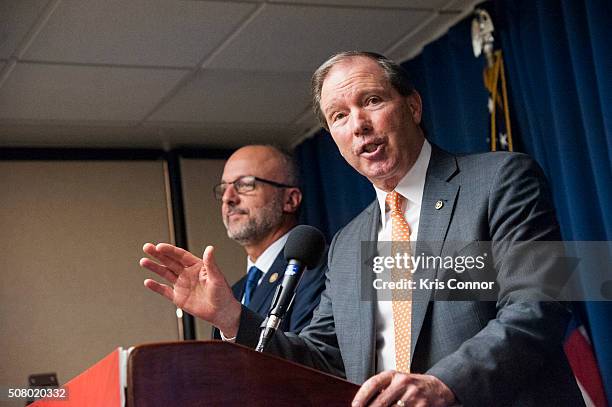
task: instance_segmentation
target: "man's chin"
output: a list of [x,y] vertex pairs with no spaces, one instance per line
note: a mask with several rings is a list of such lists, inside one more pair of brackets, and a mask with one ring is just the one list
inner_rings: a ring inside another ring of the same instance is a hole
[[388,168],[391,167],[382,162],[377,163],[371,163],[367,166],[360,173],[373,183],[379,181],[381,181],[389,177],[393,173],[392,168]]
[[232,228],[232,227],[231,223],[230,226],[227,230],[227,235],[230,239],[235,241],[240,244],[244,244],[249,242],[251,239],[251,234],[247,231],[243,229],[236,228]]

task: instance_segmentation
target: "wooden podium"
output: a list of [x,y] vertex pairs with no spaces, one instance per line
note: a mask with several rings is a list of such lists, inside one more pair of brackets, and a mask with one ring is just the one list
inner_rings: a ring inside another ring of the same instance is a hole
[[[218,341],[188,341],[141,345],[132,349],[127,360],[126,391],[125,398],[116,396],[124,390],[119,379],[122,375],[118,370],[115,385],[107,372],[115,369],[105,361],[119,360],[118,350],[66,384],[70,397],[68,401],[50,402],[43,400],[36,402],[34,406],[97,406],[120,407],[124,400],[127,407],[176,406],[186,407],[199,406],[349,406],[359,386],[325,373],[267,354],[262,354],[244,346]],[[116,363],[116,369],[121,370],[121,363]],[[107,388],[105,396],[102,386]]]

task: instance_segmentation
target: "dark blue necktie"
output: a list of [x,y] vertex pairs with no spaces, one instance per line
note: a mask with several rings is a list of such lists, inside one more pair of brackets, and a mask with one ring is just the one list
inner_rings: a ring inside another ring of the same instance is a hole
[[245,287],[244,300],[244,306],[248,306],[253,296],[254,291],[257,286],[258,282],[261,277],[263,273],[256,266],[252,266],[248,272],[247,279]]

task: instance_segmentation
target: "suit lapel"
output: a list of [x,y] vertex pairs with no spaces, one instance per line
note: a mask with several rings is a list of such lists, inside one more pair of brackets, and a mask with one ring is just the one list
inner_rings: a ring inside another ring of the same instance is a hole
[[245,287],[246,285],[247,275],[245,275],[237,281],[232,287],[232,289],[234,296],[237,300],[241,302],[244,295]]
[[[427,173],[424,189],[419,224],[418,239],[414,256],[423,254],[434,256],[440,255],[450,223],[458,194],[459,187],[448,182],[452,176],[459,171],[455,157],[432,145],[432,153]],[[413,292],[411,358],[414,356],[414,351],[423,323],[431,296],[433,290],[422,290],[418,289]],[[435,280],[437,270],[421,270],[416,272],[417,278]]]
[[[284,250],[282,250],[277,257],[264,277],[260,285],[256,288],[252,299],[249,308],[263,315],[267,315],[271,301],[271,297],[275,290],[277,285],[281,283],[287,263],[284,257]],[[274,273],[277,273],[277,277],[272,283],[270,280]]]
[[[360,233],[360,238],[361,250],[366,250],[360,257],[358,267],[356,267],[357,273],[354,274],[356,279],[355,283],[356,287],[355,292],[360,293],[356,297],[359,301],[359,313],[358,318],[360,326],[360,340],[362,360],[361,371],[358,375],[364,381],[375,373],[375,352],[376,348],[375,325],[374,317],[375,313],[375,309],[376,293],[373,287],[372,258],[377,255],[376,250],[378,235],[378,229],[380,221],[380,211],[376,200],[369,207],[371,214],[367,217],[367,221],[363,222]],[[364,265],[361,264],[361,259],[365,259],[368,264]]]

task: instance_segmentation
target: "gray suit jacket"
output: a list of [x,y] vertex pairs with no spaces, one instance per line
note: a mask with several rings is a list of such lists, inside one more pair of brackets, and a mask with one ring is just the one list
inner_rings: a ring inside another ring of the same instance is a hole
[[[411,372],[432,374],[446,383],[464,406],[581,406],[583,402],[562,349],[562,341],[569,315],[565,307],[542,293],[536,298],[549,301],[538,301],[513,277],[516,269],[544,281],[555,271],[554,264],[541,260],[535,268],[533,259],[523,256],[506,256],[504,241],[560,241],[559,230],[543,175],[537,164],[526,155],[500,152],[455,157],[434,146],[425,182],[416,252],[443,256],[449,254],[446,242],[467,242],[492,241],[492,254],[500,290],[496,301],[434,301],[434,291],[414,291],[413,298]],[[376,337],[374,316],[375,302],[367,299],[372,276],[360,273],[361,245],[363,241],[376,241],[381,218],[377,202],[373,203],[335,235],[329,251],[326,287],[312,321],[299,336],[277,333],[269,345],[269,351],[298,362],[344,377],[359,384],[375,374]],[[261,317],[243,308],[237,342],[252,346],[256,345]],[[440,200],[445,204],[436,210],[435,203]],[[430,277],[435,278],[437,271],[432,269]]]

